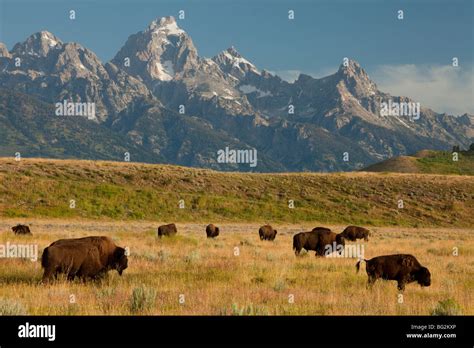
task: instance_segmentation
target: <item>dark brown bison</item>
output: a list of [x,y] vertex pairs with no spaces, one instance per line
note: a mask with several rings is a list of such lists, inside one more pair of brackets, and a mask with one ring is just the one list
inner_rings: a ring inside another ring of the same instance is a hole
[[68,280],[73,280],[78,277],[84,280],[89,279],[97,279],[102,277],[110,270],[116,269],[120,275],[128,266],[128,259],[125,249],[117,246],[109,237],[103,237],[93,236],[74,239],[64,239],[54,242],[43,251],[41,263],[44,269],[43,282],[48,282],[55,278],[60,274],[66,274]]
[[206,228],[206,229],[207,238],[214,238],[218,236],[219,234],[219,227],[216,226],[212,224],[209,224]]
[[363,239],[368,242],[368,238],[370,234],[369,230],[362,227],[356,226],[347,226],[341,234],[346,240],[355,241],[358,239]]
[[345,244],[344,238],[339,234],[334,233],[330,229],[322,227],[317,227],[309,232],[302,232],[293,236],[293,248],[297,256],[299,255],[302,249],[316,251],[315,256],[325,256],[335,251],[342,252]]
[[422,286],[430,286],[431,282],[431,275],[428,269],[420,264],[414,256],[406,254],[396,254],[394,255],[379,256],[368,260],[359,260],[356,265],[357,272],[358,272],[362,261],[366,261],[366,271],[368,275],[368,287],[371,287],[377,279],[394,280],[398,281],[398,289],[402,291],[404,290],[406,284],[416,281]]
[[259,228],[259,235],[261,240],[267,240],[272,241],[275,239],[277,232],[278,231],[274,229],[269,225],[265,225]]
[[173,223],[171,224],[170,224],[159,226],[158,231],[158,237],[167,236],[172,236],[176,234],[177,234],[177,229],[175,224]]
[[16,234],[28,235],[32,235],[31,231],[30,230],[29,226],[25,225],[24,225],[19,224],[13,227],[12,228],[13,232]]

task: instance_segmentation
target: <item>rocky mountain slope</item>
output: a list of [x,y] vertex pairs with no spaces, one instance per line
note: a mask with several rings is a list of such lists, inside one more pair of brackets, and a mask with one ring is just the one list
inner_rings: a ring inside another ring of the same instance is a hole
[[[318,79],[303,74],[292,84],[265,70],[260,70],[232,46],[211,58],[200,57],[190,36],[181,28],[173,17],[163,17],[155,20],[144,30],[130,36],[112,60],[104,64],[93,52],[77,43],[65,43],[47,30],[35,33],[9,50],[0,42],[0,87],[4,96],[0,100],[2,139],[1,154],[7,156],[21,146],[24,156],[69,157],[96,159],[121,159],[117,154],[127,149],[133,161],[162,162],[224,170],[263,171],[333,171],[358,169],[381,160],[426,149],[445,150],[455,145],[468,146],[474,138],[474,115],[457,116],[437,113],[422,105],[416,117],[381,116],[382,103],[415,103],[409,97],[394,97],[379,90],[361,66],[353,60],[346,61],[333,75]],[[94,103],[95,112],[92,118],[57,117],[54,106],[65,101],[75,103]],[[246,163],[220,163],[217,153],[226,148],[238,150],[258,150],[258,165],[252,168]],[[26,134],[23,125],[30,124],[36,135]],[[89,139],[90,143],[85,148],[79,140]],[[101,144],[117,144],[118,149]],[[50,137],[60,132],[61,137]],[[42,112],[36,112],[39,104]]]

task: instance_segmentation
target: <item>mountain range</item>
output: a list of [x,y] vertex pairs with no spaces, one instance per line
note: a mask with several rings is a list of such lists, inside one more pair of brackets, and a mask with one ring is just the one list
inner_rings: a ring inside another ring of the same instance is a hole
[[[302,73],[292,84],[267,71],[259,69],[231,46],[210,59],[200,56],[191,38],[171,16],[155,19],[145,30],[130,36],[112,60],[104,64],[95,53],[77,43],[65,43],[47,30],[35,33],[9,50],[0,42],[0,156],[12,156],[19,151],[23,157],[35,157],[124,160],[124,154],[129,152],[131,161],[174,164],[223,170],[274,172],[293,171],[344,171],[355,170],[391,157],[413,153],[423,149],[446,150],[457,144],[467,148],[474,140],[474,116],[440,114],[422,105],[416,118],[380,116],[384,103],[416,103],[412,99],[402,96],[392,96],[379,90],[359,63],[351,59],[341,64],[337,72],[324,78],[314,78]],[[217,153],[225,148],[239,150],[257,149],[258,164],[255,168],[243,163],[219,163]],[[94,117],[58,116],[56,104],[64,101],[95,104]]]

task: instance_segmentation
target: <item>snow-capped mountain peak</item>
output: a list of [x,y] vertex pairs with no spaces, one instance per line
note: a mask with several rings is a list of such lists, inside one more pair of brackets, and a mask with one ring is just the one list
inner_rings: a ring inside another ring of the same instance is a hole
[[[301,74],[295,82],[288,82],[265,70],[260,71],[232,46],[211,59],[199,57],[191,39],[172,16],[155,19],[141,31],[130,36],[113,60],[104,65],[94,53],[76,42],[63,43],[51,33],[44,31],[31,35],[26,41],[19,43],[10,51],[0,43],[0,88],[14,94],[28,94],[54,105],[59,101],[90,102],[95,104],[95,121],[108,128],[100,155],[117,159],[118,147],[108,145],[127,140],[127,151],[133,146],[143,150],[145,160],[156,159],[173,163],[224,169],[215,163],[215,150],[231,144],[244,148],[255,148],[262,153],[262,160],[271,170],[346,170],[394,155],[413,152],[426,148],[450,148],[452,144],[469,145],[474,139],[474,117],[467,115],[458,117],[437,113],[426,108],[418,108],[420,119],[381,116],[381,102],[409,102],[407,97],[394,97],[380,91],[361,66],[352,60],[342,65],[336,73],[322,78]],[[62,153],[81,137],[90,134],[90,127],[65,133],[64,145],[53,149],[52,154]],[[19,109],[6,120],[0,116],[0,128],[20,123],[16,119],[23,116],[23,109],[35,114],[37,110],[50,110],[42,106]],[[38,131],[21,133],[22,139],[39,134],[32,147],[44,146],[43,134],[52,134],[48,129],[43,133],[42,124]],[[335,157],[347,150],[351,150],[351,161],[346,163]],[[63,132],[62,118],[45,124]],[[12,104],[10,97],[1,99],[3,110],[9,111]],[[186,106],[185,115],[176,114],[182,105]],[[17,146],[14,139],[7,134],[6,139],[12,139],[8,146]],[[71,155],[84,156],[80,149]],[[12,58],[22,59],[18,67]]]
[[246,76],[250,72],[260,75],[260,73],[256,67],[256,66],[246,59],[236,50],[234,46],[232,46],[217,55],[213,59],[220,67],[223,71],[230,74],[239,79],[241,79]]
[[10,58],[11,56],[5,44],[0,42],[0,57],[5,57]]
[[23,43],[19,43],[15,45],[12,51],[15,55],[23,55],[40,56],[44,57],[47,56],[50,50],[53,49],[61,48],[63,44],[61,40],[51,33],[47,31],[40,31],[28,37]]
[[[124,45],[113,59],[113,63],[122,68],[134,76],[138,77],[147,83],[152,84],[156,82],[173,80],[178,75],[197,67],[198,63],[198,58],[197,51],[191,39],[184,30],[180,29],[174,17],[170,16],[155,19],[145,30],[130,36]],[[124,60],[130,60],[130,65],[124,65]]]
[[153,33],[157,34],[172,35],[177,36],[181,35],[186,34],[185,31],[178,27],[177,23],[174,17],[170,16],[162,17],[152,21],[147,30]]
[[58,45],[63,43],[56,37],[51,33],[47,31],[41,31],[39,34],[41,38],[41,40],[47,43],[49,47],[54,47]]
[[369,97],[374,95],[377,93],[378,89],[376,85],[370,78],[366,71],[361,67],[359,63],[352,59],[346,64],[341,64],[337,73],[336,74],[343,82],[348,90],[357,98]]

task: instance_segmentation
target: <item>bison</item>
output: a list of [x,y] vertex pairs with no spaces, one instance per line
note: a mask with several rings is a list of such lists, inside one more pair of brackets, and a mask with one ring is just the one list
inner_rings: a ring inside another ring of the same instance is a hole
[[368,275],[368,282],[367,286],[370,287],[374,284],[377,279],[394,280],[398,281],[398,289],[402,292],[405,288],[405,284],[417,281],[422,286],[431,286],[431,275],[429,271],[426,267],[423,267],[413,255],[405,254],[396,254],[392,255],[379,256],[368,260],[362,259],[357,262],[356,267],[357,272],[359,272],[360,264],[362,261],[366,261],[366,271]]
[[109,237],[92,236],[88,237],[73,239],[64,239],[54,242],[43,251],[41,263],[44,270],[43,278],[43,282],[48,282],[55,278],[60,274],[66,274],[68,280],[73,280],[77,277],[83,280],[92,279],[98,279],[102,277],[110,270],[116,269],[120,276],[128,266],[128,257],[125,249],[117,246]]
[[265,225],[259,228],[259,235],[261,240],[267,240],[272,241],[275,239],[277,232],[277,230],[273,229],[272,226],[268,225]]
[[207,238],[214,238],[218,236],[219,234],[219,227],[216,226],[212,224],[209,224],[206,228],[206,232]]
[[315,251],[315,256],[324,256],[339,249],[339,253],[343,250],[345,243],[344,237],[331,231],[330,229],[322,227],[317,227],[309,232],[301,232],[293,236],[293,250],[295,251],[295,255],[298,256],[302,249]]
[[31,232],[29,226],[25,225],[24,225],[19,224],[11,228],[13,229],[14,234],[31,235],[33,234]]
[[170,224],[159,226],[158,231],[158,237],[167,236],[172,236],[176,234],[177,234],[177,229],[175,224],[173,223],[171,224]]
[[356,226],[347,226],[341,234],[346,240],[355,241],[358,239],[362,239],[362,238],[366,241],[368,241],[368,238],[370,234],[370,231],[362,227]]

